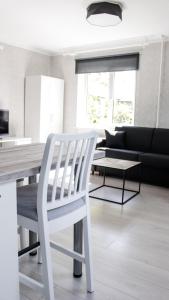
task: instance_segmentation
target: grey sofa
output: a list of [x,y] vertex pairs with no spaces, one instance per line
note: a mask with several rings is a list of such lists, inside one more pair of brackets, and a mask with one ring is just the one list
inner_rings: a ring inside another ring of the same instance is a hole
[[[133,127],[126,126],[121,127],[116,127],[116,131],[124,131],[124,142],[123,147],[119,148],[113,147],[106,147],[106,139],[102,140],[101,142],[97,144],[97,149],[103,150],[104,148],[107,157],[118,158],[122,159],[138,161],[142,162],[141,180],[147,183],[169,187],[169,129],[155,128],[142,127],[132,126]],[[128,176],[129,179],[136,180],[138,179],[138,174],[137,170],[131,170]],[[110,176],[120,176],[120,173],[117,171],[113,171],[107,168],[106,174]]]

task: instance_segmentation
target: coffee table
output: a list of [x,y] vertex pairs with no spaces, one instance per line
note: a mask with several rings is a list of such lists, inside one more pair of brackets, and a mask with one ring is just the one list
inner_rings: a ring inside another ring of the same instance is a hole
[[[94,198],[107,201],[121,205],[123,205],[129,201],[140,193],[141,183],[141,164],[143,163],[139,162],[119,159],[105,157],[93,161],[92,165],[95,166],[103,167],[104,171],[103,178],[103,183],[102,185],[91,190],[90,189],[89,196],[92,198]],[[112,199],[112,200],[105,198],[96,196],[92,194],[92,195],[90,194],[97,190],[101,189],[104,187],[118,189],[122,191],[121,197],[121,201],[119,202]],[[122,187],[112,186],[106,184],[106,169],[110,168],[108,169],[120,170],[122,173]],[[127,172],[133,168],[137,168],[139,177],[138,184],[138,190],[134,190],[125,188],[126,178]],[[125,197],[125,191],[130,192],[132,192],[132,196],[130,193],[130,195],[127,199],[123,198]]]

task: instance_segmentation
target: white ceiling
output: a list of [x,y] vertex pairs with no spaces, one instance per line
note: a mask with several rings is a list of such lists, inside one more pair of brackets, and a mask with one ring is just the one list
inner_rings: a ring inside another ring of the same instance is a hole
[[123,21],[119,26],[106,28],[95,27],[88,24],[85,19],[86,13],[84,6],[84,0],[0,0],[0,42],[50,54],[54,54],[60,52],[65,52],[82,47],[89,48],[93,45],[101,43],[101,45],[111,43],[118,40],[138,38],[145,36],[164,35],[169,36],[169,0],[123,0],[126,7],[123,14]]

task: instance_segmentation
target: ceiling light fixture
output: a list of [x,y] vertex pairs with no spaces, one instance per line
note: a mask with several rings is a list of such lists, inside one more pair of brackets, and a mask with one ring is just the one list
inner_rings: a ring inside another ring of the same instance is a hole
[[92,25],[104,27],[110,26],[114,26],[118,24],[122,21],[122,13],[123,7],[122,3],[113,1],[106,1],[102,2],[98,1],[90,4],[87,8],[87,16],[86,18],[88,22]]

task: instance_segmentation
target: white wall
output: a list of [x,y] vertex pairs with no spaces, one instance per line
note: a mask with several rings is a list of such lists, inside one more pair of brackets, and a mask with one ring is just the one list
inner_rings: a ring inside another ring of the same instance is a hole
[[[135,113],[135,125],[155,127],[157,119],[157,110],[159,90],[159,83],[161,56],[161,46],[160,42],[150,44],[138,49],[140,53],[140,67],[137,76],[136,98]],[[73,56],[57,56],[52,58],[52,64],[51,75],[65,79],[65,100],[64,123],[64,131],[73,131],[76,127],[76,120],[77,94],[76,96],[77,88],[77,82],[75,72],[75,62]],[[166,45],[165,60],[164,65],[160,104],[159,115],[159,127],[164,127],[169,128],[169,120],[168,116],[169,106],[169,44],[167,41]],[[108,55],[112,54],[111,53],[110,49],[107,54]],[[100,55],[106,55],[106,51]],[[113,55],[116,50],[112,50]],[[128,48],[125,52],[129,52]],[[92,53],[91,56],[96,55]],[[123,54],[125,51],[123,48]]]
[[4,45],[4,49],[0,53],[0,109],[10,109],[10,135],[19,136],[24,136],[24,79],[26,75],[36,75],[40,74],[49,75],[50,73],[50,57],[15,47]]

